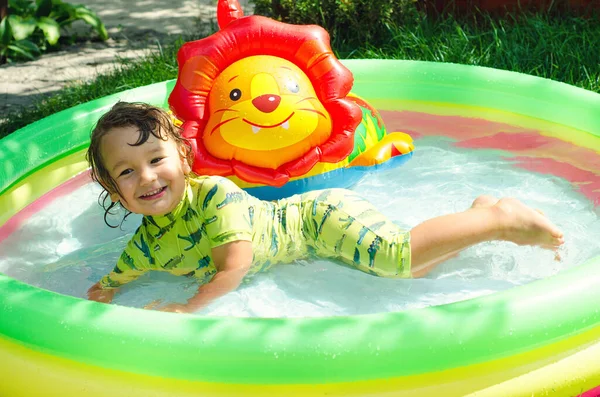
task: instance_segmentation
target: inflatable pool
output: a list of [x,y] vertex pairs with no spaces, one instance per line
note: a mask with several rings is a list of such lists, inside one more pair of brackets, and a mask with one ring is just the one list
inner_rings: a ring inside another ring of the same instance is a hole
[[[600,256],[556,276],[488,296],[445,305],[393,313],[323,318],[222,318],[164,313],[96,303],[39,289],[0,274],[0,394],[13,397],[50,396],[360,396],[600,396]],[[597,207],[600,200],[600,96],[571,86],[520,74],[469,66],[403,61],[361,60],[343,62],[355,75],[354,91],[378,108],[388,127],[415,135],[424,134],[435,136],[438,123],[455,123],[451,138],[464,147],[487,147],[512,151],[516,165],[536,172],[555,175],[568,180]],[[92,125],[116,100],[143,101],[166,107],[174,80],[120,93],[63,111],[20,130],[0,142],[0,239],[13,232],[22,220],[85,179],[87,165],[83,157]],[[486,116],[473,121],[478,128],[463,128],[472,113]],[[547,129],[533,130],[532,125],[546,125]]]

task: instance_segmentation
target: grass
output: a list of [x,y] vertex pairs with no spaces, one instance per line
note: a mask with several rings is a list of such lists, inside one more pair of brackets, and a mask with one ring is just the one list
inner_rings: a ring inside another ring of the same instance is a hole
[[485,16],[476,23],[471,23],[450,18],[441,19],[434,24],[431,20],[421,19],[418,23],[391,28],[389,41],[376,46],[367,44],[355,48],[344,43],[337,44],[339,56],[343,58],[386,58],[458,63],[490,67],[524,73],[560,81],[600,93],[600,52],[593,49],[600,48],[600,22],[597,18],[587,19],[572,17],[552,17],[547,15],[535,14],[517,20],[510,16],[504,19],[495,19]]
[[[482,14],[471,20],[458,20],[451,17],[441,17],[435,21],[415,12],[403,25],[387,27],[387,33],[371,42],[358,41],[351,34],[341,35],[332,35],[332,46],[339,58],[379,58],[419,60],[477,65],[509,70],[557,80],[600,93],[600,34],[600,19],[530,14],[516,18],[509,16],[500,20]],[[184,40],[163,47],[160,51],[134,62],[117,62],[113,71],[87,83],[70,86],[54,95],[40,101],[25,109],[8,114],[5,121],[0,123],[0,138],[32,122],[81,103],[127,89],[175,78],[177,74],[176,53]],[[191,36],[187,40],[200,38]]]

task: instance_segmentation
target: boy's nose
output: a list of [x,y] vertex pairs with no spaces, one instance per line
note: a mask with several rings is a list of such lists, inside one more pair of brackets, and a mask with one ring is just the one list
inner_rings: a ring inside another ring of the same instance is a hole
[[157,177],[155,172],[149,168],[145,168],[140,171],[140,182],[142,185],[155,181]]

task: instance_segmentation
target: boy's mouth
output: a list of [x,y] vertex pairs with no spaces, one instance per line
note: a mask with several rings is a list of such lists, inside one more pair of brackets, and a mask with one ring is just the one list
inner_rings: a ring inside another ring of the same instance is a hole
[[150,200],[158,198],[164,193],[167,187],[166,186],[151,191],[139,197],[142,199],[145,200]]

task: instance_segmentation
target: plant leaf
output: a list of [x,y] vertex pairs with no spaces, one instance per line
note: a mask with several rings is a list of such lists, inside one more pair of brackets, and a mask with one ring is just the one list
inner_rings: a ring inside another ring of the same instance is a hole
[[54,20],[50,18],[46,17],[42,17],[38,19],[37,25],[44,33],[45,37],[47,41],[50,45],[55,45],[60,37],[60,27],[58,23]]
[[73,21],[77,19],[76,16],[76,7],[68,3],[60,2],[55,2],[52,12],[49,16],[58,22],[61,26],[66,25],[66,26],[70,25]]
[[10,10],[10,14],[24,16],[32,16],[35,11],[35,4],[30,1],[32,0],[9,0],[8,5]]
[[35,14],[36,17],[45,17],[49,16],[52,10],[53,5],[53,1],[51,0],[37,0],[37,6]]
[[5,46],[9,44],[12,40],[12,34],[11,27],[9,23],[8,18],[4,18],[0,23],[0,45],[4,45]]
[[39,48],[36,44],[29,40],[21,40],[17,42],[14,44],[23,49],[28,50],[33,53],[40,54],[41,50]]
[[75,17],[82,20],[95,29],[99,36],[103,40],[108,40],[108,34],[104,25],[98,16],[91,10],[84,6],[75,6]]
[[23,18],[17,15],[10,15],[8,16],[13,36],[16,40],[22,40],[30,36],[34,31],[36,27],[36,22],[33,17]]
[[19,47],[15,45],[9,45],[6,47],[16,53],[20,54],[30,59],[30,60],[34,60],[35,58],[32,53]]

